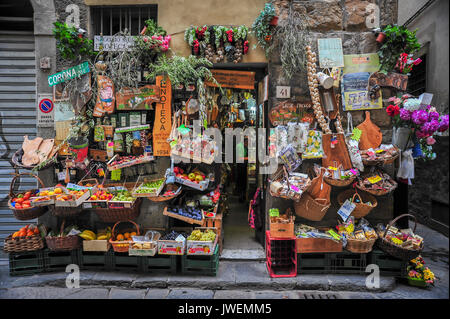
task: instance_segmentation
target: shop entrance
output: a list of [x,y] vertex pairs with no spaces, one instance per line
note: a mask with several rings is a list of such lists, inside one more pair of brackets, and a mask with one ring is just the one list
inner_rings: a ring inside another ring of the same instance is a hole
[[[247,259],[260,258],[264,256],[264,247],[258,240],[263,230],[250,228],[248,219],[249,205],[257,189],[262,187],[263,179],[258,173],[259,165],[252,159],[257,159],[257,129],[264,126],[264,91],[263,80],[267,73],[266,63],[225,64],[214,64],[214,70],[254,72],[254,82],[251,89],[230,85],[223,85],[224,93],[218,97],[218,102],[220,113],[222,134],[225,142],[225,128],[241,129],[245,131],[248,127],[254,132],[253,139],[245,137],[243,141],[239,141],[235,138],[233,144],[233,163],[228,163],[228,174],[225,186],[228,202],[228,207],[223,217],[224,240],[223,245],[222,258],[229,259]],[[244,159],[244,163],[238,163],[238,159]],[[221,75],[216,77],[221,84]],[[253,151],[256,157],[251,158]],[[227,156],[224,145],[223,152]]]

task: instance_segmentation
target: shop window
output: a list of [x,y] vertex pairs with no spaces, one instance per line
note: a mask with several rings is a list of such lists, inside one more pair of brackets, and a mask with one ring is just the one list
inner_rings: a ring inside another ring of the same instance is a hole
[[427,68],[426,69],[427,63],[427,53],[419,57],[422,61],[421,63],[414,67],[408,80],[407,92],[412,95],[417,96],[421,94],[426,92],[426,88]]
[[125,31],[125,29],[129,31],[131,35],[138,35],[144,26],[146,20],[151,19],[157,22],[157,5],[143,5],[141,6],[136,5],[132,6],[110,6],[92,7],[92,19],[94,34],[98,35],[102,34],[106,36],[111,36],[121,31]]

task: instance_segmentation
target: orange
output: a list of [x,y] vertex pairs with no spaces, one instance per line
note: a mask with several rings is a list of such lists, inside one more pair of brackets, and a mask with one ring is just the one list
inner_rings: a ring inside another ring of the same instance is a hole
[[124,240],[124,236],[122,234],[118,234],[120,235],[117,235],[116,239],[119,241],[123,241]]
[[60,188],[55,188],[54,191],[55,194],[61,194],[62,193],[62,189]]
[[26,236],[26,232],[24,231],[20,231],[19,230],[18,237],[25,237]]
[[124,235],[125,239],[129,239],[130,238],[130,234],[131,233],[128,232],[124,233]]
[[137,235],[136,232],[132,232],[131,231],[130,236],[136,236]]

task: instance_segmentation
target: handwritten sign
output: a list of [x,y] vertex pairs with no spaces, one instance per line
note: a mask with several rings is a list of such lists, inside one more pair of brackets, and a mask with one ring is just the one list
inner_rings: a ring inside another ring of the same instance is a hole
[[153,132],[153,146],[154,156],[170,156],[171,149],[170,145],[167,141],[171,131],[171,116],[171,98],[172,94],[170,81],[168,77],[158,76],[156,78],[156,85],[160,87],[160,102],[156,104],[155,118]]
[[94,50],[99,52],[101,46],[103,46],[103,51],[123,51],[130,50],[134,45],[134,36],[123,36],[119,37],[107,36],[94,36]]
[[344,67],[343,53],[342,44],[342,40],[339,38],[326,38],[324,39],[318,39],[319,62],[320,68]]
[[67,81],[76,77],[79,77],[90,72],[89,65],[87,61],[83,63],[74,67],[68,69],[49,76],[48,77],[48,83],[50,87],[51,87],[57,84]]
[[[255,83],[255,72],[242,71],[224,70],[211,70],[213,76],[216,80],[222,87],[226,87],[253,90]],[[205,81],[205,85],[210,86],[217,86],[213,82]]]

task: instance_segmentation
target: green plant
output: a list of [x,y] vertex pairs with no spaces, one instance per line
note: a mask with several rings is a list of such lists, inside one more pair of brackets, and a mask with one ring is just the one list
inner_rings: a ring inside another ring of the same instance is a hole
[[152,36],[152,35],[159,36],[166,36],[167,34],[166,30],[165,30],[154,21],[155,20],[149,19],[145,21],[146,27],[145,31],[143,35],[147,35]]
[[292,78],[294,74],[296,74],[305,69],[306,65],[306,52],[304,48],[309,45],[307,24],[305,22],[305,16],[294,10],[291,3],[289,10],[288,18],[281,23],[275,32],[274,35],[280,53],[280,58],[282,65],[282,69],[285,76],[288,80]]
[[55,22],[52,24],[56,27],[52,30],[57,42],[56,45],[63,59],[74,60],[72,61],[80,60],[84,58],[90,58],[96,55],[93,49],[93,41],[84,37],[82,33],[78,31],[75,27],[69,27],[67,24],[59,22]]
[[395,67],[399,58],[402,53],[412,54],[418,51],[421,47],[420,43],[418,43],[416,36],[416,30],[412,31],[403,26],[393,25],[387,25],[382,31],[386,36],[385,40],[383,44],[378,51],[378,53],[380,60],[380,72],[385,74],[389,71],[393,71]]
[[265,51],[267,57],[268,57],[272,48],[272,34],[274,30],[274,27],[270,25],[271,21],[276,15],[275,9],[272,3],[266,3],[264,9],[260,13],[260,14],[255,20],[252,25],[252,32],[257,39],[258,43]]

